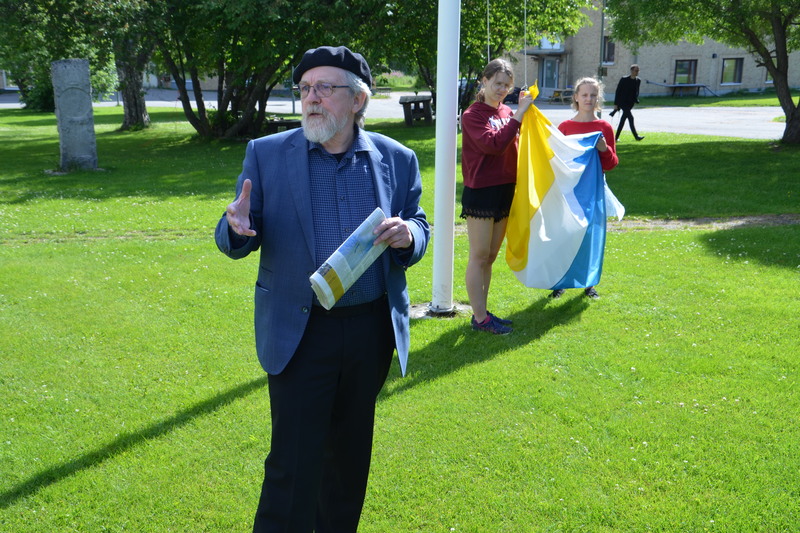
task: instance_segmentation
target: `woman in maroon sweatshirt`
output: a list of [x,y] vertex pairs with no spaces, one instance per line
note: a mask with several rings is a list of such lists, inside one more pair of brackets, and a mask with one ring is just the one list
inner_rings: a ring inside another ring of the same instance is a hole
[[461,217],[466,219],[469,242],[469,256],[466,274],[466,287],[473,313],[471,324],[473,329],[498,334],[511,333],[510,321],[499,318],[486,310],[493,265],[505,236],[506,225],[515,189],[517,162],[517,140],[523,116],[533,101],[528,94],[520,94],[517,114],[502,102],[513,87],[513,70],[507,60],[495,59],[485,67],[481,80],[482,86],[474,103],[462,114],[462,172],[464,185]]

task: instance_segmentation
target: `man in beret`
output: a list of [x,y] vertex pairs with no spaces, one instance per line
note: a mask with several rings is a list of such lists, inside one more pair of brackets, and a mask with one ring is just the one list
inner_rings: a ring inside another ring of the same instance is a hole
[[[423,257],[429,238],[429,226],[420,205],[421,185],[417,158],[411,150],[388,138],[362,129],[370,95],[371,75],[365,58],[344,47],[324,47],[308,50],[292,74],[301,94],[303,127],[250,141],[236,187],[236,196],[217,225],[215,236],[218,248],[232,259],[242,258],[260,248],[260,262],[255,289],[255,332],[258,357],[268,376],[272,428],[271,447],[265,463],[265,475],[253,530],[258,532],[329,533],[356,532],[364,500],[370,464],[376,399],[389,370],[395,348],[404,372],[409,348],[409,303],[404,271]],[[310,276],[377,206],[388,216],[375,230],[375,243],[388,243],[386,250],[328,312],[318,302],[308,281]]]

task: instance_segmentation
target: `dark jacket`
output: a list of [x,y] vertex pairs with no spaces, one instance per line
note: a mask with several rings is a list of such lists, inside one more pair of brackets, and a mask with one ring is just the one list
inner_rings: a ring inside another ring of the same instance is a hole
[[637,103],[639,103],[639,91],[641,80],[640,78],[631,78],[631,76],[625,76],[620,79],[615,94],[614,106],[624,109],[631,109]]

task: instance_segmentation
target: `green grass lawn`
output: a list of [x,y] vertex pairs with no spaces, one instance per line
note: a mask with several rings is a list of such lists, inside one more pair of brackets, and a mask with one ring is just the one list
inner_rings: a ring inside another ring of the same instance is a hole
[[[701,95],[669,96],[657,96],[641,97],[639,107],[665,107],[669,106],[688,107],[696,106],[701,107],[779,107],[780,104],[774,90],[768,90],[760,92],[733,92],[717,96],[708,95],[701,90]],[[800,92],[795,89],[792,94],[795,100]]]
[[[515,333],[502,338],[470,331],[467,317],[413,320],[409,375],[401,378],[396,362],[379,400],[372,473],[360,531],[364,533],[410,532],[669,531],[797,531],[800,527],[800,439],[797,347],[800,336],[800,236],[797,225],[761,225],[746,218],[740,224],[649,226],[647,220],[719,218],[800,213],[800,150],[750,140],[648,133],[648,143],[620,145],[620,165],[607,178],[636,226],[610,222],[600,300],[588,301],[576,290],[553,302],[544,290],[523,289],[502,261],[497,262],[490,300],[493,312],[514,319]],[[0,435],[0,532],[229,532],[250,530],[268,447],[269,409],[265,376],[254,355],[252,296],[258,257],[232,261],[216,251],[212,230],[232,195],[245,144],[197,141],[179,111],[151,108],[155,126],[143,132],[121,134],[118,108],[95,109],[100,171],[57,175],[58,143],[54,117],[20,110],[0,110]],[[434,129],[391,121],[368,124],[417,150],[424,179],[423,205],[433,220]],[[411,302],[424,305],[431,297],[433,251],[408,272]],[[467,303],[463,280],[467,254],[466,235],[456,232],[454,299]]]

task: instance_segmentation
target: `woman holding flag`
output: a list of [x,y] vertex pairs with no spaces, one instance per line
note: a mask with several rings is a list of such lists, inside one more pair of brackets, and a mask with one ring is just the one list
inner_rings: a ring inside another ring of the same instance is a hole
[[484,68],[481,81],[482,85],[474,103],[462,114],[462,172],[464,185],[461,217],[466,219],[469,242],[469,256],[465,279],[467,291],[473,311],[471,326],[475,330],[498,334],[511,333],[510,321],[499,318],[488,311],[487,304],[493,265],[503,241],[516,183],[518,136],[522,119],[532,102],[530,95],[521,93],[516,114],[502,102],[513,87],[513,70],[507,61],[495,58]]
[[[578,112],[574,117],[559,124],[558,129],[566,135],[591,133],[600,131],[602,135],[595,145],[598,151],[601,165],[604,172],[608,171],[616,167],[618,163],[618,157],[616,153],[614,131],[612,125],[604,120],[598,119],[596,113],[602,110],[602,105],[604,101],[604,92],[602,84],[594,77],[583,77],[576,82],[572,100],[572,108]],[[594,287],[585,287],[585,295],[590,298],[600,298]],[[556,289],[550,294],[550,298],[560,298],[564,293],[566,289]]]

